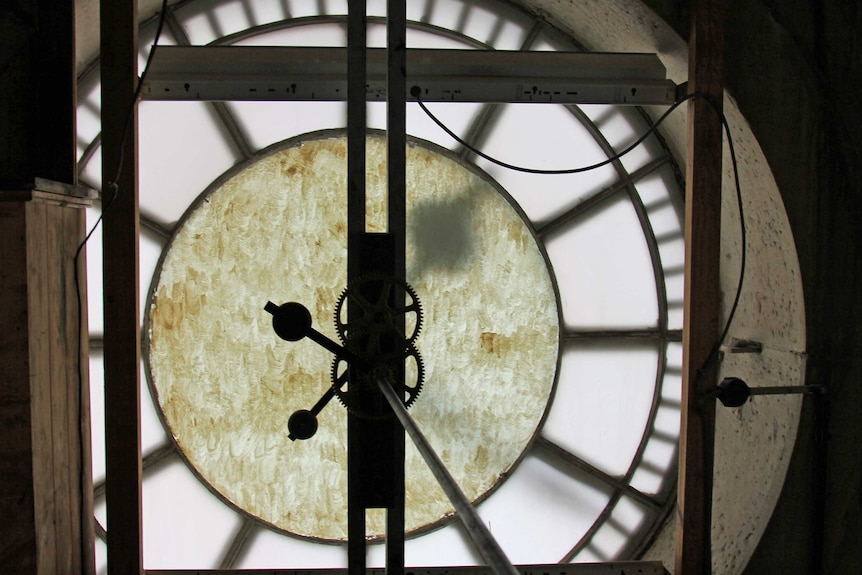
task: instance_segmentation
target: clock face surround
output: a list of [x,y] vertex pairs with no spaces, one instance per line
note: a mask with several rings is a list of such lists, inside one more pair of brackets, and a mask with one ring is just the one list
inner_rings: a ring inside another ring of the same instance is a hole
[[[290,442],[286,429],[287,417],[294,411],[311,407],[330,385],[331,355],[309,340],[286,343],[274,336],[261,301],[298,301],[310,308],[315,328],[336,340],[332,316],[346,282],[346,138],[329,131],[297,138],[277,146],[257,160],[226,173],[189,208],[161,259],[147,312],[144,348],[151,390],[180,453],[197,474],[227,502],[279,530],[315,540],[337,541],[346,539],[346,418],[343,406],[330,405],[320,414],[318,434],[306,441]],[[471,501],[483,499],[512,473],[540,426],[553,392],[559,358],[559,300],[547,259],[524,216],[491,178],[438,147],[413,139],[407,149],[407,280],[420,297],[424,319],[417,344],[422,354],[426,383],[411,412]],[[413,445],[408,445],[406,468],[406,532],[420,534],[452,517],[453,510]],[[367,228],[372,231],[385,231],[386,138],[378,133],[367,138]],[[369,514],[368,534],[375,539],[386,531],[382,513]]]
[[[672,507],[678,431],[682,316],[682,211],[679,172],[668,150],[655,136],[626,157],[599,170],[571,176],[540,176],[504,171],[461,149],[413,106],[408,106],[408,132],[475,163],[506,189],[526,217],[555,274],[562,312],[560,364],[555,392],[537,437],[512,473],[477,508],[511,559],[520,564],[636,558]],[[141,309],[145,310],[150,278],[179,220],[203,190],[233,167],[267,154],[271,145],[296,135],[344,127],[346,110],[340,103],[225,102],[221,107],[205,102],[160,103],[147,101],[140,103]],[[179,455],[146,385],[142,390],[144,564],[147,569],[202,568],[345,567],[345,546],[290,536],[224,502]],[[457,132],[491,155],[533,168],[561,168],[606,159],[648,129],[648,119],[636,109],[601,106],[499,106],[434,104],[432,110]],[[345,2],[290,4],[291,14],[281,11],[285,3],[192,0],[173,7],[168,17],[178,25],[164,29],[163,43],[344,46]],[[580,46],[547,23],[508,3],[491,0],[419,0],[408,4],[408,47],[520,50],[581,50]],[[104,430],[97,424],[101,419],[101,266],[98,229],[88,247],[96,520],[104,526]],[[99,87],[97,66],[78,78],[79,169],[81,181],[99,189]],[[414,565],[476,564],[477,560],[454,522],[407,540],[407,561]],[[386,32],[380,3],[369,3],[368,44],[381,46]],[[385,129],[383,106],[369,103],[369,127]],[[369,565],[383,565],[382,545],[369,546]],[[141,28],[142,51],[153,40],[153,20]],[[96,540],[98,569],[104,569],[105,543]],[[431,389],[429,380],[414,407],[418,409]],[[99,206],[88,213],[88,223],[95,223]],[[242,550],[226,562],[229,549]],[[417,343],[425,358],[422,333]],[[318,328],[332,325],[325,317]],[[332,403],[325,411],[342,409]]]

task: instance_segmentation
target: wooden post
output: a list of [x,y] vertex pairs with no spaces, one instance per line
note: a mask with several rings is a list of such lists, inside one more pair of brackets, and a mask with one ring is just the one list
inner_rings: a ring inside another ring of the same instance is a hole
[[83,208],[92,201],[76,185],[75,72],[74,3],[45,0],[22,0],[14,3],[14,10],[4,12],[4,50],[0,58],[0,261],[0,448],[0,562],[3,572],[27,574],[94,573],[86,314],[86,277],[83,257],[77,261],[84,309],[79,309],[75,284],[75,252],[84,235],[85,217]]
[[[3,248],[3,264],[0,268],[0,326],[0,452],[0,538],[0,563],[7,572],[41,574],[94,573],[87,352],[86,307],[79,322],[75,283],[75,252],[84,234],[84,214],[82,208],[91,202],[86,198],[49,193],[47,198],[31,189],[0,190],[0,244]],[[80,259],[77,274],[85,281],[84,259]],[[82,287],[82,300],[86,301],[85,283]]]
[[719,279],[722,161],[722,127],[715,106],[721,107],[723,94],[724,0],[696,0],[693,4],[691,33],[689,43],[689,93],[697,92],[706,95],[690,101],[688,111],[688,141],[686,175],[685,268],[685,287],[682,415],[679,454],[678,509],[675,573],[689,575],[711,573],[711,518],[714,428],[714,401],[700,402],[705,390],[716,384],[716,362],[708,363],[708,359],[719,335],[720,291]]
[[[140,365],[138,247],[137,117],[134,100],[137,79],[137,0],[101,2],[102,159],[103,202],[104,346],[106,457],[106,480],[108,571],[113,575],[140,575],[142,568],[141,474],[140,443]],[[116,178],[117,188],[109,186]]]

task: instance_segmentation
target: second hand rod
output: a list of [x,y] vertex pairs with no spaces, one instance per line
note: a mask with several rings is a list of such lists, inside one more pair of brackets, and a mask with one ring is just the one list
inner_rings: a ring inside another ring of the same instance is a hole
[[417,426],[387,379],[382,376],[375,381],[405,430],[410,436],[423,458],[452,504],[477,550],[496,575],[520,575],[511,563],[478,514],[421,431]]

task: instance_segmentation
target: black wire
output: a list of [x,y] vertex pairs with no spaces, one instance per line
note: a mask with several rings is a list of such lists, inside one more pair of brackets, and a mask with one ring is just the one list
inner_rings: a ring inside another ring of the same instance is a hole
[[617,161],[637,147],[653,134],[669,115],[686,101],[698,98],[706,100],[717,114],[727,138],[731,161],[740,222],[741,251],[739,276],[734,300],[720,335],[697,374],[695,381],[696,389],[700,386],[704,375],[718,358],[721,345],[726,338],[737,310],[744,281],[746,264],[747,236],[737,158],[729,124],[721,106],[705,93],[695,92],[686,95],[677,100],[650,126],[648,130],[622,151],[598,163],[581,167],[561,169],[537,169],[513,165],[502,161],[483,152],[457,135],[432,113],[421,99],[421,87],[415,86],[411,89],[411,93],[416,99],[417,103],[429,118],[458,143],[473,153],[498,166],[518,172],[545,175],[559,175],[579,173],[596,169]]
[[[80,276],[79,270],[80,258],[84,248],[101,222],[105,213],[112,205],[118,194],[118,182],[122,172],[125,143],[131,128],[131,123],[137,102],[140,97],[143,84],[153,59],[162,32],[167,11],[167,0],[163,0],[153,43],[144,68],[140,77],[129,106],[120,143],[119,159],[115,176],[113,180],[106,183],[113,194],[107,203],[102,202],[102,208],[96,221],[77,248],[74,258],[73,268],[77,307],[77,321],[78,343],[77,350],[79,409],[79,414],[83,414],[83,408],[88,398],[84,398],[83,389],[84,385],[83,364],[81,351],[83,347],[83,315],[85,306],[82,300]],[[81,427],[81,461],[82,465],[81,478],[85,477],[90,471],[83,468],[84,459],[83,454],[84,425],[82,418]],[[87,484],[82,480],[82,486]],[[85,509],[82,503],[82,511]]]
[[508,163],[488,155],[459,137],[430,111],[420,97],[421,89],[415,86],[411,90],[411,94],[415,97],[418,105],[432,121],[458,143],[473,153],[494,164],[504,168],[518,172],[541,175],[563,175],[587,172],[615,162],[642,144],[675,109],[688,100],[702,96],[700,93],[689,94],[674,102],[655,122],[644,134],[637,138],[634,142],[617,154],[597,163],[582,167],[558,169],[543,169],[523,167]]

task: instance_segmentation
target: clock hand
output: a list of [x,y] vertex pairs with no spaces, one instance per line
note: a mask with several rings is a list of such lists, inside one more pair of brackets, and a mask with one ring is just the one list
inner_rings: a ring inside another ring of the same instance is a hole
[[[368,364],[354,353],[328,338],[313,328],[311,316],[307,308],[298,302],[288,302],[280,306],[268,301],[264,309],[272,315],[273,328],[278,336],[287,341],[297,341],[306,337],[317,343],[341,359],[355,365],[364,367]],[[325,393],[310,410],[301,409],[294,412],[288,420],[288,438],[292,441],[299,439],[308,439],[316,433],[318,427],[317,416],[320,412],[336,394],[336,387],[342,386],[346,379],[340,379],[327,389]]]
[[406,432],[410,436],[418,450],[457,512],[458,516],[477,550],[496,575],[520,575],[485,525],[478,513],[454,479],[408,412],[406,407],[393,388],[393,382],[384,377],[377,377],[376,384]]
[[361,367],[368,367],[367,363],[357,355],[324,335],[313,328],[311,315],[307,308],[298,302],[289,302],[278,306],[269,301],[263,309],[273,315],[273,327],[277,335],[287,341],[297,341],[306,337],[325,348],[339,358]]

